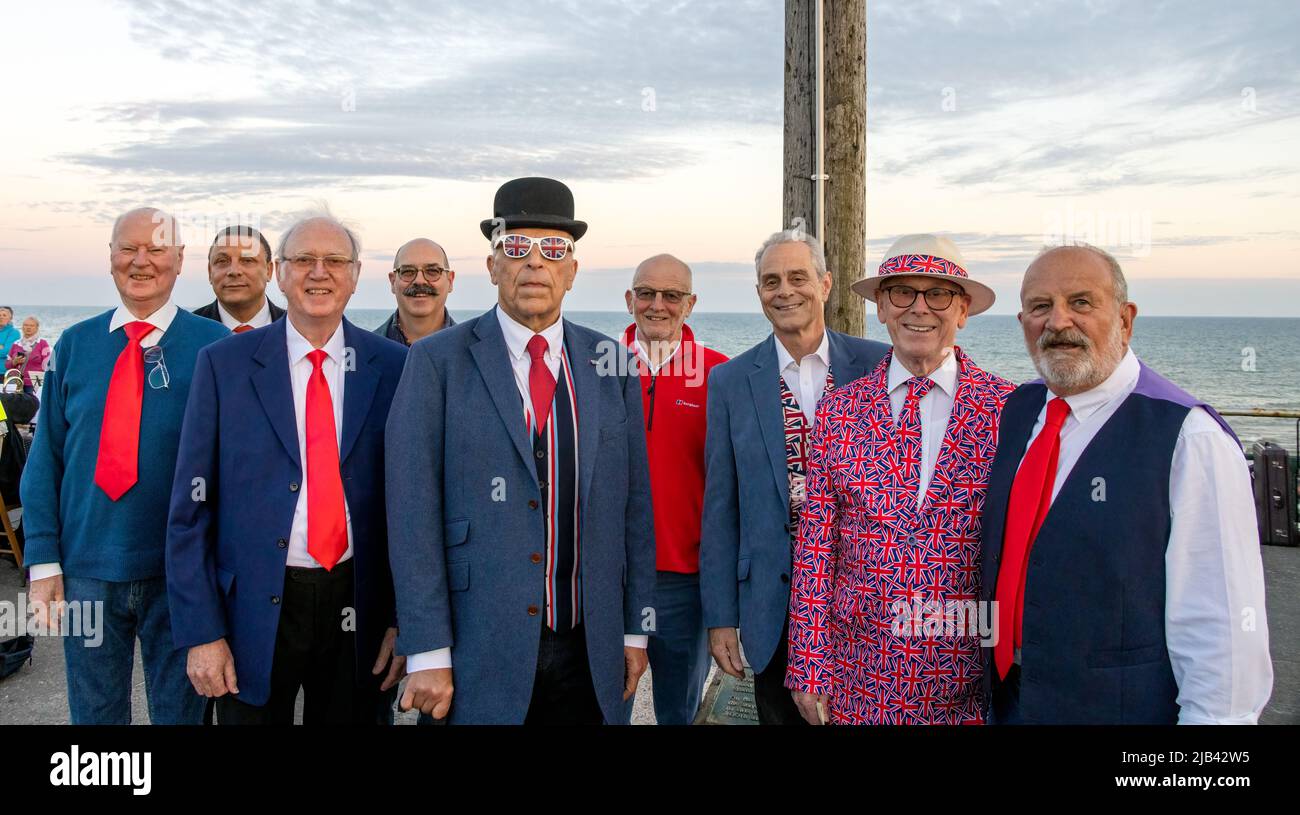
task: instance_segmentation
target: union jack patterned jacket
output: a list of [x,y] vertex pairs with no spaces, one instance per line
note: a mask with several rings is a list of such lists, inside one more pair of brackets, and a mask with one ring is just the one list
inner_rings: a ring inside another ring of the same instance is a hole
[[805,499],[794,556],[787,686],[794,690],[829,695],[829,719],[837,724],[972,723],[981,722],[981,650],[976,602],[979,598],[981,518],[1001,410],[1014,385],[979,368],[957,347],[958,377],[952,410],[923,507],[917,508],[917,462],[908,462],[893,418],[887,384],[892,352],[870,373],[828,395],[819,405],[809,459]]

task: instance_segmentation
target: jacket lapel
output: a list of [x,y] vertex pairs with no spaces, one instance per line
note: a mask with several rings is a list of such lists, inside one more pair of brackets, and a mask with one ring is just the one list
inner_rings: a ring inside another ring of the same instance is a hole
[[254,361],[261,366],[252,373],[251,378],[254,389],[271,425],[284,449],[300,470],[304,468],[300,459],[292,387],[289,368],[285,324],[278,320],[270,326],[253,356]]
[[369,339],[360,337],[361,331],[344,318],[343,322],[345,346],[343,423],[341,437],[340,464],[346,460],[364,425],[381,377],[378,366],[372,363],[373,353],[365,349]]
[[789,505],[789,478],[786,458],[784,420],[780,399],[779,380],[781,375],[778,367],[775,343],[779,340],[772,334],[755,360],[755,367],[748,377],[761,433],[768,455],[774,479],[785,504]]
[[[587,517],[587,500],[593,476],[598,450],[600,427],[600,394],[597,368],[599,361],[596,348],[585,342],[569,321],[564,320],[565,352],[568,357],[575,390],[575,410],[578,415],[578,450],[580,507],[581,517]],[[620,348],[619,353],[627,353]]]
[[827,329],[830,361],[830,366],[836,388],[846,385],[859,378],[864,373],[855,353],[837,332]]
[[535,473],[531,448],[526,437],[528,433],[524,423],[524,412],[498,316],[496,306],[475,321],[474,332],[479,341],[470,346],[470,351],[502,421],[505,426],[526,469],[531,473]]

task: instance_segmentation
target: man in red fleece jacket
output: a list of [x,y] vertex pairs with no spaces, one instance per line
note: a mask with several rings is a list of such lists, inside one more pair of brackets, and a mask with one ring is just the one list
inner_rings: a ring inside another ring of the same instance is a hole
[[697,343],[685,321],[696,303],[690,268],[679,259],[663,253],[640,263],[624,299],[635,322],[625,330],[621,340],[636,352],[641,379],[653,506],[657,569],[654,627],[648,648],[656,719],[659,724],[688,724],[695,719],[711,658],[703,625],[699,584],[699,553],[705,473],[704,452],[708,371],[728,358]]

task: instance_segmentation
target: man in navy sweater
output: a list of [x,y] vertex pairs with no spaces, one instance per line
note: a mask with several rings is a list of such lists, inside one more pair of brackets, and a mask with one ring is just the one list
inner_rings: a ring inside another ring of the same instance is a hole
[[229,334],[221,324],[176,308],[171,298],[185,250],[172,217],[156,209],[143,207],[123,214],[115,222],[110,243],[110,270],[123,304],[68,328],[55,346],[54,365],[46,376],[40,422],[21,484],[31,602],[40,625],[58,628],[62,611],[68,608],[63,627],[70,716],[73,724],[129,724],[131,719],[131,677],[136,639],[140,639],[151,723],[200,723],[205,703],[187,681],[185,655],[174,650],[164,576],[164,548],[169,498],[183,415],[198,349]]

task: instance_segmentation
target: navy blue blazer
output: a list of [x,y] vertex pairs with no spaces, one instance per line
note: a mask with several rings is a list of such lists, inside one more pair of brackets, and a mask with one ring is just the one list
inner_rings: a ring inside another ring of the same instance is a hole
[[[305,470],[300,459],[284,319],[269,326],[230,336],[200,351],[183,424],[168,523],[165,567],[175,647],[186,648],[226,637],[234,656],[241,701],[254,705],[266,704],[284,586],[288,539]],[[345,347],[355,354],[355,365],[346,366],[340,454],[342,480],[352,524],[356,617],[357,676],[362,683],[376,683],[370,672],[386,629],[395,623],[385,517],[384,429],[407,349],[343,320]]]
[[[756,673],[765,669],[778,648],[786,645],[782,637],[788,610],[792,557],[789,491],[784,422],[779,389],[780,374],[774,334],[752,348],[711,371],[708,384],[705,491],[700,554],[701,599],[705,627],[739,627],[747,661]],[[827,330],[830,361],[837,388],[871,372],[889,349],[888,345]]]
[[[451,647],[455,690],[449,714],[451,723],[523,723],[530,703],[541,635],[544,580],[544,535],[540,490],[520,396],[495,307],[482,315],[414,342],[388,419],[387,438],[389,544],[399,620],[398,652],[407,655]],[[594,690],[607,723],[623,722],[624,635],[649,633],[655,566],[653,523],[639,380],[629,372],[627,351],[615,340],[565,320],[564,345],[570,361],[578,410],[579,508],[583,623]]]

